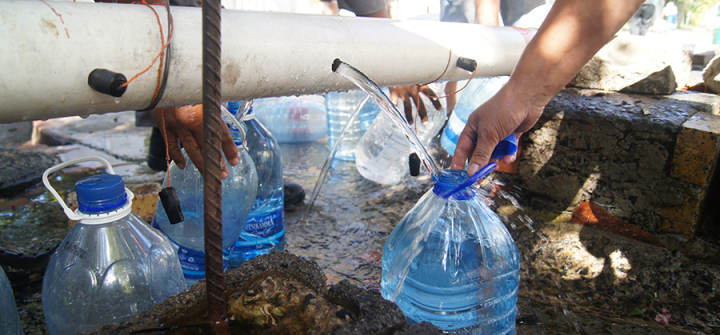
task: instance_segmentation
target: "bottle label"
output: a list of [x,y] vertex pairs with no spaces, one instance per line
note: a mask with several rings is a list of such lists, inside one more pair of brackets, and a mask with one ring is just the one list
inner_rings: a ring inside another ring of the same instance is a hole
[[465,122],[458,117],[454,114],[452,114],[449,119],[446,127],[444,133],[450,141],[456,144],[459,138],[460,133],[461,133],[465,126]]
[[236,246],[245,244],[250,245],[258,244],[258,240],[273,236],[283,231],[284,231],[284,212],[283,207],[281,207],[269,213],[263,213],[259,215],[250,215],[243,228],[243,232],[236,243]]
[[[186,279],[196,281],[205,278],[205,255],[204,251],[200,251],[183,247],[179,245],[176,241],[172,240],[167,234],[163,232],[161,228],[155,219],[153,219],[152,226],[162,232],[172,243],[176,247],[179,260],[183,274]],[[223,270],[227,269],[229,258],[229,250],[223,250]]]
[[[186,248],[180,246],[178,250],[178,255],[183,274],[186,279],[195,280],[199,280],[205,277],[205,252]],[[227,268],[229,257],[229,253],[227,250],[223,250],[223,271]]]

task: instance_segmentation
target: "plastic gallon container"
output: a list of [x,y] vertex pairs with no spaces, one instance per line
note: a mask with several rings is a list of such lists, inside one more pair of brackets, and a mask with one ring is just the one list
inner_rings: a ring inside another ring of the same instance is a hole
[[[186,286],[176,251],[167,238],[131,211],[132,194],[124,185],[122,178],[116,175],[107,161],[99,157],[89,157],[66,162],[46,170],[43,176],[43,182],[60,204],[69,218],[77,221],[51,258],[45,272],[42,289],[42,306],[50,334],[75,334],[90,331],[106,324],[124,322],[138,313],[151,309],[153,305],[185,290]],[[103,174],[87,177],[77,182],[75,186],[79,208],[71,211],[50,184],[48,178],[49,174],[70,165],[94,159],[105,164],[110,174]]]
[[253,105],[256,119],[265,126],[268,131],[272,134],[278,143],[289,143],[314,141],[319,139],[326,135],[328,131],[327,114],[325,103],[325,98],[321,95],[306,95],[295,97],[295,96],[255,99]]
[[441,172],[434,188],[426,193],[398,224],[385,243],[382,258],[382,270],[383,274],[381,286],[383,297],[398,304],[410,322],[428,321],[451,334],[515,334],[516,305],[519,280],[519,252],[512,237],[497,215],[489,207],[473,185],[477,179],[494,168],[494,162],[469,180],[465,171],[447,170]]
[[[185,169],[180,169],[174,162],[170,165],[169,172],[170,185],[176,189],[184,219],[181,223],[171,224],[159,198],[153,221],[153,225],[168,236],[171,241],[179,247],[178,254],[185,278],[189,286],[193,285],[199,280],[205,277],[204,226],[204,213],[203,180],[201,172],[197,169],[183,149],[184,156],[187,163]],[[256,196],[258,183],[257,173],[254,164],[246,150],[239,151],[240,161],[238,165],[232,166],[225,160],[228,171],[228,177],[222,180],[222,206],[223,262],[226,269],[231,248],[240,235]],[[163,183],[163,189],[169,185],[167,176]]]
[[331,92],[326,94],[325,98],[327,111],[328,133],[328,144],[331,149],[338,138],[338,137],[356,109],[360,108],[361,110],[342,139],[340,146],[335,154],[335,158],[351,161],[355,161],[355,149],[360,139],[369,128],[373,121],[381,110],[379,106],[371,99],[362,104],[367,94],[361,90],[351,90],[346,92]]
[[[285,250],[284,201],[282,159],[280,149],[272,134],[254,116],[254,108],[250,108],[248,114],[242,117],[245,134],[245,143],[249,154],[254,162],[258,176],[258,191],[247,220],[239,237],[230,251],[229,268],[236,268],[246,261],[261,255],[267,254],[274,250]],[[228,124],[237,146],[241,146],[243,142],[242,135],[235,123]],[[235,116],[241,104],[234,102],[229,102],[228,109]]]
[[1,324],[0,335],[22,335],[24,334],[18,312],[13,292],[9,281],[2,267],[0,267],[0,326]]
[[[356,166],[359,173],[364,177],[377,183],[390,185],[399,183],[409,172],[409,155],[414,151],[400,127],[395,124],[387,113],[380,113],[360,140],[355,150]],[[420,94],[428,114],[428,122],[425,126],[418,119],[410,126],[416,133],[423,145],[428,145],[431,140],[440,130],[445,123],[446,115],[445,102],[440,110],[435,109],[429,98],[422,94]],[[398,110],[404,110],[403,101],[399,99]],[[417,115],[417,107],[413,104],[413,115]]]

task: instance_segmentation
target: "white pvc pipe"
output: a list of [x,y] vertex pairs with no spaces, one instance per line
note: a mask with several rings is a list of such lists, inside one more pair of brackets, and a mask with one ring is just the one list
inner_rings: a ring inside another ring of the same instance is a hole
[[[442,80],[468,78],[470,74],[454,66],[458,55],[478,60],[478,75],[485,76],[510,74],[526,44],[527,31],[511,28],[425,21],[409,21],[300,14],[255,12],[224,10],[222,14],[222,93],[224,101],[274,96],[310,94],[354,88],[349,81],[331,71],[332,61],[338,58],[357,68],[381,86],[429,82],[438,78],[445,69],[452,49],[451,65]],[[158,64],[130,84],[124,95],[118,99],[92,90],[87,83],[88,74],[95,68],[103,68],[124,74],[128,79],[148,66],[161,49],[160,35],[157,18],[147,6],[135,4],[16,1],[0,1],[0,68],[0,123],[141,109],[149,105],[157,84]],[[165,94],[158,107],[194,104],[201,102],[201,8],[172,7],[174,26],[172,56]],[[167,35],[166,10],[161,6],[154,6]]]

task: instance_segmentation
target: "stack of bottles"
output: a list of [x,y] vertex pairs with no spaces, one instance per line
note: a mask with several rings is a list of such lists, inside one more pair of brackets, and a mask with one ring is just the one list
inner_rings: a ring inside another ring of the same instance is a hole
[[519,253],[514,241],[505,226],[487,204],[485,199],[473,185],[483,174],[482,170],[470,179],[463,170],[445,170],[439,174],[433,189],[426,193],[398,224],[386,241],[382,256],[382,273],[381,294],[387,299],[395,302],[403,311],[410,323],[428,321],[450,334],[515,334],[516,304],[519,279]]
[[[156,211],[154,215],[152,225],[168,236],[170,240],[178,247],[178,256],[186,282],[190,287],[205,276],[204,215],[203,178],[201,173],[194,165],[183,149],[184,158],[188,165],[182,170],[173,162],[169,168],[169,179],[166,177],[162,185],[163,189],[169,186],[175,187],[177,193],[184,220],[176,224],[171,223],[159,198]],[[247,151],[239,151],[240,161],[236,166],[231,166],[225,158],[225,165],[228,170],[228,176],[222,180],[222,230],[223,266],[227,269],[231,249],[240,235],[256,197],[258,182],[258,177],[255,166]]]
[[[357,145],[355,153],[357,171],[365,178],[381,184],[391,185],[399,183],[409,172],[409,155],[414,152],[408,140],[398,125],[394,123],[387,113],[380,113]],[[411,126],[423,144],[427,145],[445,124],[446,114],[445,102],[441,101],[443,108],[436,110],[429,98],[421,94],[422,101],[427,111],[428,120],[427,124],[422,124],[417,113],[417,107],[413,104],[412,108],[414,117],[414,122]],[[399,111],[404,111],[403,99],[400,99],[397,107]],[[435,92],[439,97],[442,89]]]
[[253,107],[257,120],[267,127],[267,130],[274,135],[276,141],[280,143],[286,143],[314,141],[326,135],[328,130],[327,125],[327,116],[324,97],[320,95],[307,95],[303,96],[297,96],[278,97],[258,99],[254,100]]
[[3,330],[0,330],[0,334],[5,335],[22,335],[24,334],[18,312],[12,288],[8,279],[2,267],[0,267],[0,325],[2,325]]
[[[185,290],[186,286],[175,249],[164,235],[151,227],[130,210],[133,194],[125,188],[122,178],[116,175],[107,161],[99,157],[89,157],[70,161],[48,169],[43,175],[43,182],[65,210],[66,215],[72,220],[78,220],[52,256],[45,271],[42,288],[42,305],[49,332],[54,335],[74,334],[87,332],[107,324],[127,321],[136,314],[150,309],[167,298]],[[51,186],[48,179],[49,174],[67,166],[89,160],[96,160],[105,164],[111,174],[101,174],[81,179],[75,186],[79,208],[73,212]]]
[[[327,110],[328,134],[328,144],[331,149],[337,140],[342,140],[341,144],[335,154],[335,158],[350,161],[355,161],[355,149],[360,139],[369,128],[380,111],[380,107],[361,90],[352,90],[345,92],[330,92],[325,95],[325,102]],[[361,109],[359,113],[344,135],[342,139],[338,138],[350,118],[357,109]]]
[[509,80],[509,76],[500,76],[496,77],[484,77],[472,79],[463,90],[452,113],[448,119],[447,125],[441,136],[440,140],[441,144],[448,154],[453,155],[460,135],[466,124],[469,116],[472,112],[498,92],[505,84]]
[[[284,215],[284,203],[282,159],[278,144],[266,127],[254,117],[254,106],[243,119],[242,126],[245,132],[245,142],[250,155],[255,165],[258,177],[258,186],[257,193],[247,220],[231,251],[229,263],[229,268],[236,268],[246,261],[261,255],[269,253],[273,250],[284,250],[285,242]],[[242,134],[235,124],[226,119],[236,146],[242,146],[243,141]],[[241,103],[233,102],[228,102],[228,110],[233,116],[237,115]]]

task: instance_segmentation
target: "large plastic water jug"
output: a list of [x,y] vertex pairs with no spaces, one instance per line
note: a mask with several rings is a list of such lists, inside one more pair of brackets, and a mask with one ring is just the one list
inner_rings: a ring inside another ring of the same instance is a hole
[[[151,309],[153,305],[185,290],[186,286],[175,250],[167,238],[132,212],[131,205],[133,195],[124,185],[122,178],[115,174],[109,163],[101,157],[87,157],[63,163],[46,170],[43,176],[44,184],[58,201],[69,218],[77,221],[51,258],[45,272],[42,289],[42,305],[50,334],[74,334],[86,332],[110,323],[125,322],[136,314]],[[70,165],[91,160],[105,164],[109,173],[87,177],[77,182],[75,186],[79,208],[73,212],[50,184],[48,177],[51,173]]]
[[[400,127],[394,123],[388,113],[380,113],[360,140],[355,150],[356,166],[359,173],[365,178],[381,184],[391,185],[399,183],[409,172],[409,155],[414,152],[409,142]],[[416,133],[421,142],[426,146],[431,140],[440,130],[445,123],[446,115],[445,101],[441,102],[443,106],[440,110],[435,109],[429,98],[422,94],[420,94],[428,114],[428,123],[424,125],[418,119],[410,126]],[[403,100],[398,101],[398,110],[404,110]],[[412,108],[413,114],[417,118],[417,107],[413,104]]]
[[[159,198],[152,225],[168,236],[171,241],[179,247],[178,255],[186,281],[189,286],[193,285],[199,280],[205,277],[204,226],[204,202],[203,191],[204,185],[201,172],[197,169],[183,150],[187,166],[181,170],[173,161],[169,169],[169,176],[163,182],[163,189],[169,185],[176,189],[181,209],[185,220],[176,224],[171,224]],[[229,258],[230,250],[240,235],[257,193],[258,179],[255,165],[246,150],[239,151],[240,161],[236,166],[231,166],[225,159],[225,164],[228,170],[228,177],[222,180],[221,188],[222,196],[222,233],[223,263],[226,270]]]
[[483,77],[472,79],[462,91],[454,110],[448,119],[447,125],[444,130],[440,138],[441,144],[448,154],[453,155],[460,135],[466,124],[470,114],[482,104],[496,94],[505,84],[509,80],[509,76],[500,76],[496,77]]
[[[373,121],[381,110],[379,106],[371,98],[364,102],[368,95],[361,90],[350,90],[346,92],[328,92],[325,97],[327,111],[328,133],[328,144],[331,149],[337,140],[341,140],[340,146],[333,157],[348,161],[355,161],[355,149],[360,139],[369,128]],[[361,110],[344,135],[342,139],[337,139],[348,122],[352,115],[358,108]]]
[[428,191],[397,225],[385,243],[382,258],[382,296],[398,304],[410,322],[428,321],[450,334],[511,334],[515,332],[516,305],[519,280],[519,254],[515,242],[498,216],[489,207],[473,184],[477,177],[483,174],[482,170],[470,179],[464,171],[446,170],[441,172],[432,190]]
[[[245,137],[243,142],[242,133],[234,123],[228,124],[233,138],[237,146],[241,146],[244,142],[255,165],[258,176],[258,191],[247,220],[239,237],[232,248],[229,263],[229,268],[236,268],[246,261],[261,255],[267,254],[274,250],[284,250],[285,242],[284,207],[283,179],[282,160],[280,149],[272,134],[255,118],[254,108],[250,108],[248,115],[241,116]],[[239,103],[231,101],[228,105],[229,112],[234,116],[238,113]]]
[[302,96],[277,97],[257,99],[254,100],[253,107],[257,120],[263,124],[279,143],[286,143],[314,141],[326,135],[328,131],[327,116],[325,102],[325,98],[321,95],[306,95]]
[[24,334],[18,312],[13,292],[9,281],[2,267],[0,267],[0,326],[1,324],[0,335],[22,335]]

